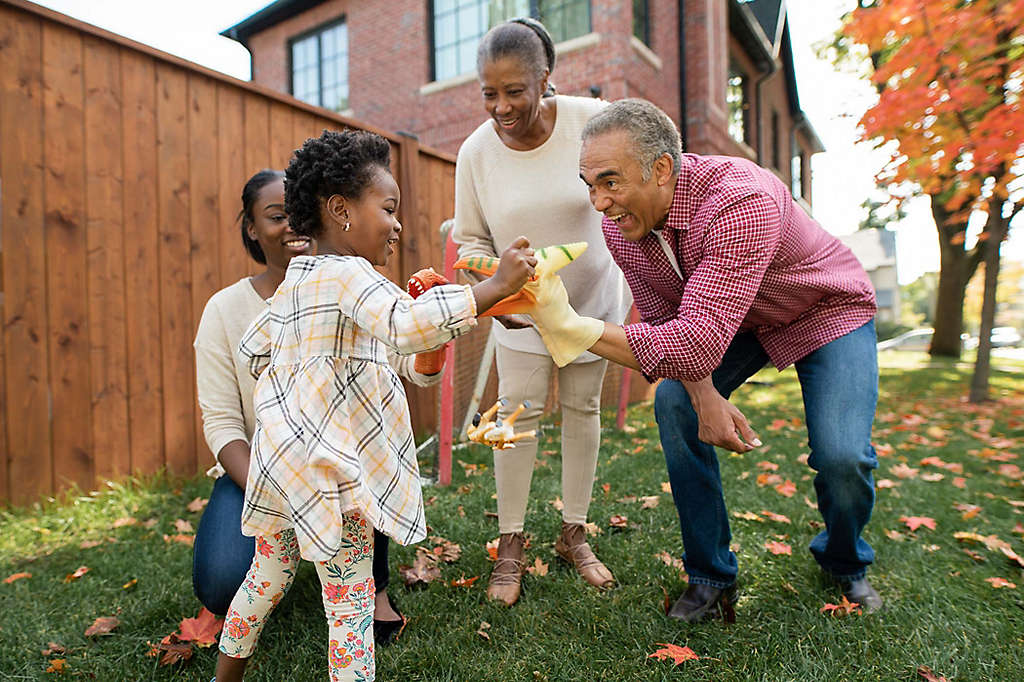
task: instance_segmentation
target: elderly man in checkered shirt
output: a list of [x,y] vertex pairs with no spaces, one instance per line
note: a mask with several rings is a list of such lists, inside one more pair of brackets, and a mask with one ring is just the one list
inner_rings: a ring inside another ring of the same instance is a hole
[[737,569],[714,445],[742,453],[762,445],[740,411],[728,402],[729,394],[770,361],[779,371],[794,363],[801,384],[818,505],[826,526],[808,547],[824,571],[836,580],[846,596],[869,612],[879,609],[883,601],[864,576],[875,552],[860,536],[871,515],[874,499],[873,470],[878,464],[870,439],[877,397],[877,369],[874,292],[869,279],[852,253],[804,212],[776,176],[743,158],[682,154],[679,133],[667,115],[648,101],[617,101],[594,116],[584,129],[579,171],[595,208],[604,214],[603,231],[609,250],[625,274],[643,321],[622,327],[606,323],[589,350],[661,381],[656,391],[655,412],[681,527],[689,585],[669,614],[689,623],[716,616],[733,620]]

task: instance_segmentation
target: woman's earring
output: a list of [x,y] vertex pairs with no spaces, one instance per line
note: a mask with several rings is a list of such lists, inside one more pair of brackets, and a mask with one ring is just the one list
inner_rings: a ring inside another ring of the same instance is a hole
[[343,231],[347,232],[350,230],[351,226],[350,222],[348,221],[347,220],[343,228]]

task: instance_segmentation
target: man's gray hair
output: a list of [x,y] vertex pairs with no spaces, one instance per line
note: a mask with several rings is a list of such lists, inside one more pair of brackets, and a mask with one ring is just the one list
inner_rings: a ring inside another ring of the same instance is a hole
[[634,156],[641,167],[644,182],[649,180],[656,160],[666,153],[670,155],[673,163],[673,173],[678,174],[681,164],[681,139],[677,127],[667,114],[655,105],[643,99],[631,98],[613,102],[591,118],[586,124],[581,135],[584,142],[592,137],[616,131],[624,131],[632,142]]

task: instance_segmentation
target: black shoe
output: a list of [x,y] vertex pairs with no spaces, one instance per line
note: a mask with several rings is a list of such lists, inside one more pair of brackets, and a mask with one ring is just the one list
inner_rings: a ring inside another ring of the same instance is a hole
[[843,593],[847,600],[859,604],[862,610],[865,615],[873,613],[877,611],[883,607],[883,601],[879,594],[866,578],[852,580],[840,580],[839,583]]
[[388,595],[388,600],[392,607],[399,616],[399,620],[380,620],[374,619],[373,623],[374,631],[374,641],[377,648],[385,647],[398,637],[404,629],[407,622],[406,618],[398,609],[390,599],[390,595]]
[[668,613],[670,617],[693,623],[707,619],[720,618],[726,623],[735,623],[735,612],[734,608],[737,596],[737,590],[735,585],[721,589],[705,584],[690,584],[687,589],[671,608]]

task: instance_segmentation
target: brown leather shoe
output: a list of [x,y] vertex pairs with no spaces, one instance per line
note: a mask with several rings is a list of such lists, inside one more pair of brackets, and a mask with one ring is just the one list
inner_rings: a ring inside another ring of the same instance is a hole
[[525,537],[522,532],[501,534],[497,551],[497,558],[489,580],[487,591],[488,598],[502,602],[511,607],[520,597],[522,576],[525,568]]
[[610,571],[594,554],[586,540],[585,529],[582,524],[570,524],[563,522],[561,536],[556,540],[554,548],[557,554],[566,561],[574,565],[586,582],[596,587],[603,588],[608,588],[614,585],[614,577]]

